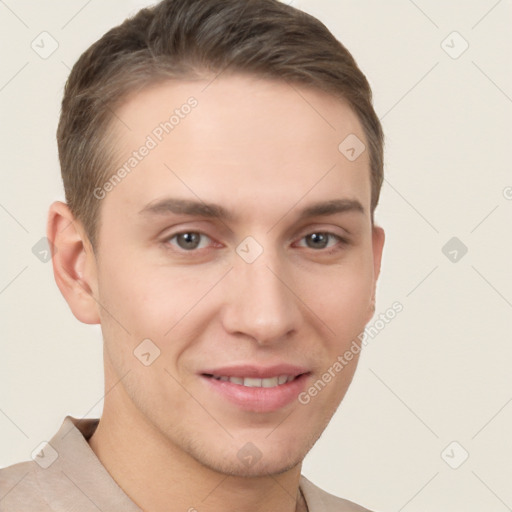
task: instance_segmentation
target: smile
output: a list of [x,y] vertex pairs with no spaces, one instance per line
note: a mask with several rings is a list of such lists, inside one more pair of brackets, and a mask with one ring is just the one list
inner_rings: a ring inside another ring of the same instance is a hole
[[205,375],[216,380],[224,381],[228,381],[234,384],[247,387],[256,387],[271,388],[279,386],[287,383],[292,381],[297,377],[294,375],[284,375],[266,378],[242,377],[209,375]]
[[[297,396],[303,391],[311,375],[308,371],[301,373],[293,369],[293,373],[281,373],[284,368],[280,370],[277,374],[273,371],[260,369],[260,373],[268,373],[264,377],[253,375],[258,371],[248,368],[237,367],[229,369],[219,369],[213,374],[213,369],[207,372],[201,373],[201,380],[207,387],[207,394],[212,393],[212,400],[216,400],[215,396],[220,397],[222,401],[226,401],[239,409],[251,412],[266,413],[275,412],[297,402]],[[228,375],[232,372],[239,375]],[[285,372],[290,372],[290,366]]]

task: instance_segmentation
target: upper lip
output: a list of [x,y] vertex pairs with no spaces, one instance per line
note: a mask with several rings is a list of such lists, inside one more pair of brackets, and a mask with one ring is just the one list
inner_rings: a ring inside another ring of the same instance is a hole
[[260,378],[268,378],[285,375],[290,376],[297,376],[308,372],[307,368],[288,364],[279,364],[271,366],[257,366],[253,364],[242,364],[240,365],[227,366],[209,369],[200,372],[201,374],[205,374],[218,376]]

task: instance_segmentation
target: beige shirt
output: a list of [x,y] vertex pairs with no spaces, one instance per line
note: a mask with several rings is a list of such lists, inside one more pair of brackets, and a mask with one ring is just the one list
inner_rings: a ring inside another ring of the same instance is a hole
[[[98,424],[98,419],[77,419],[67,415],[59,430],[34,458],[34,460],[18,463],[0,470],[0,511],[7,512],[141,512],[141,510],[116,483],[90,447],[87,441],[92,435]],[[371,512],[358,505],[325,492],[301,475],[299,486],[306,501],[309,512]]]

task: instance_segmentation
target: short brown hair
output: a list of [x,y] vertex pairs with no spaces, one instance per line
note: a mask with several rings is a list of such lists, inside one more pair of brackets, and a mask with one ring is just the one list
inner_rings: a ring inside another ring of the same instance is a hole
[[381,125],[372,105],[372,95],[369,83],[346,48],[335,38],[323,23],[302,11],[275,0],[164,0],[149,8],[145,8],[105,34],[82,54],[74,66],[66,82],[57,134],[59,156],[66,200],[75,218],[81,221],[92,245],[96,247],[100,204],[93,191],[102,185],[113,169],[115,152],[110,127],[116,121],[115,110],[128,95],[158,82],[175,79],[198,79],[225,71],[255,75],[260,77],[313,87],[344,99],[356,113],[365,131],[371,165],[371,221],[378,202],[383,179],[383,149],[384,139]]

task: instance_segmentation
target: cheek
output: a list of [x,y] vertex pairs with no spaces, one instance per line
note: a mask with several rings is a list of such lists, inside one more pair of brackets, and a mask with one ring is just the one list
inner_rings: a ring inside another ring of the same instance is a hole
[[[187,342],[211,315],[213,309],[208,293],[218,277],[211,272],[201,271],[179,267],[142,265],[142,254],[139,260],[134,255],[132,260],[138,262],[138,266],[104,262],[99,279],[99,300],[104,307],[101,314],[102,328],[105,342],[115,350],[117,359],[124,358],[124,364],[132,364],[132,351],[145,339],[151,339],[161,352],[161,360],[170,363],[171,359],[177,358],[186,347]],[[122,352],[126,352],[124,356],[119,356]]]
[[105,261],[101,268],[99,292],[102,303],[116,311],[126,323],[132,326],[132,330],[139,331],[150,327],[153,333],[157,332],[160,336],[172,326],[173,320],[185,313],[186,309],[194,298],[201,288],[200,282],[195,282],[179,269],[145,264],[143,256],[134,253],[129,261]]
[[297,282],[301,283],[299,295],[310,308],[334,332],[337,338],[343,339],[354,334],[363,328],[366,321],[373,288],[373,268],[371,259],[364,257],[361,253],[337,265],[331,267],[327,272],[324,268],[322,273],[297,276]]

